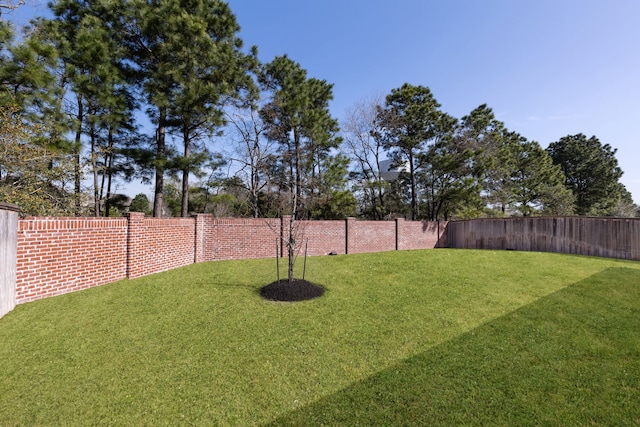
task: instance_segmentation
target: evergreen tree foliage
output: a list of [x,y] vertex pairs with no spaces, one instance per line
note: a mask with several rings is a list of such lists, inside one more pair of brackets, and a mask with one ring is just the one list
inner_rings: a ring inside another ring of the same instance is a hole
[[481,209],[480,184],[475,175],[474,160],[478,155],[467,139],[458,137],[454,132],[455,121],[450,120],[448,126],[447,137],[440,139],[425,152],[419,155],[420,165],[418,176],[420,187],[424,193],[422,198],[426,218],[430,220],[449,219],[452,215],[463,216],[474,216],[473,212],[478,213]]
[[[264,89],[270,94],[271,98],[260,110],[260,115],[266,126],[266,136],[279,144],[279,152],[272,173],[278,178],[277,183],[278,187],[289,194],[288,203],[283,209],[283,213],[290,213],[297,218],[308,218],[314,195],[319,194],[321,184],[327,182],[324,175],[335,171],[327,171],[327,165],[335,165],[332,151],[338,147],[341,141],[337,136],[338,123],[330,114],[328,105],[332,97],[332,85],[323,80],[308,78],[305,69],[285,55],[274,59],[271,63],[265,65],[261,81]],[[346,167],[339,171],[346,177]]]
[[[264,89],[270,93],[271,98],[259,112],[267,128],[266,136],[279,144],[279,154],[273,165],[274,171],[279,178],[278,186],[287,196],[286,204],[281,212],[290,216],[288,227],[288,239],[286,243],[288,255],[288,281],[293,282],[293,269],[296,250],[302,242],[301,229],[295,225],[299,217],[309,217],[313,199],[318,189],[318,182],[326,182],[324,165],[330,165],[331,150],[338,147],[340,140],[337,136],[338,122],[330,116],[328,104],[332,97],[332,86],[325,81],[307,77],[306,70],[285,55],[276,58],[265,66],[260,81]],[[342,171],[346,176],[346,168]]]
[[57,60],[57,50],[47,39],[40,26],[35,26],[20,41],[16,41],[12,28],[8,22],[0,19],[0,200],[20,205],[23,215],[55,215],[71,213],[72,196],[69,192],[69,183],[73,178],[68,147],[63,137],[67,127],[61,114],[62,97],[56,72]]
[[594,136],[588,138],[583,134],[563,136],[559,141],[551,143],[547,149],[555,164],[559,165],[565,176],[565,185],[575,195],[576,211],[577,215],[591,215],[595,216],[608,215],[615,209],[623,195],[623,186],[619,183],[622,173],[615,156],[617,150],[612,148],[609,144],[603,144]]
[[48,41],[40,26],[36,26],[19,42],[15,42],[15,36],[8,22],[0,20],[0,103],[5,106],[13,105],[19,108],[14,112],[21,115],[25,123],[52,123],[51,117],[57,117],[61,93],[58,87],[60,83],[56,74],[58,53],[54,46]]
[[129,212],[140,212],[146,214],[144,215],[149,215],[151,212],[151,203],[146,194],[142,193],[138,193],[132,200],[129,207]]
[[73,194],[69,192],[67,186],[72,176],[72,168],[71,159],[65,154],[55,150],[48,149],[47,145],[41,143],[42,125],[28,125],[23,122],[22,117],[18,114],[19,106],[0,106],[0,201],[16,204],[21,208],[21,215],[26,216],[49,215],[69,215],[73,210]]
[[71,113],[75,119],[73,149],[76,165],[75,187],[79,194],[82,177],[80,169],[84,166],[82,155],[85,143],[88,147],[87,163],[92,173],[93,212],[96,217],[103,213],[108,216],[113,196],[111,191],[113,175],[117,170],[119,146],[127,144],[134,132],[133,113],[135,105],[125,71],[121,65],[126,56],[120,31],[116,31],[114,10],[119,10],[115,0],[106,1],[88,0],[60,0],[50,5],[55,19],[43,22],[58,50],[68,88],[66,99],[73,97],[75,107]]
[[378,120],[380,124],[380,133],[376,136],[382,139],[385,148],[389,150],[392,159],[397,166],[405,166],[409,182],[411,201],[411,220],[420,218],[417,173],[419,155],[427,149],[427,145],[435,143],[444,136],[450,126],[451,119],[439,109],[440,105],[433,96],[429,88],[422,86],[415,86],[405,83],[401,88],[393,89],[386,99],[385,106],[378,110]]
[[554,164],[550,156],[537,142],[524,140],[517,146],[518,150],[514,153],[515,161],[515,167],[512,176],[514,199],[514,208],[519,210],[522,215],[528,216],[534,214],[561,215],[569,215],[573,213],[573,195],[564,185],[564,176],[559,166]]
[[[154,208],[154,215],[158,216],[163,196],[163,179],[166,168],[172,165],[182,171],[181,216],[187,216],[188,210],[189,175],[197,171],[208,159],[207,151],[203,145],[195,145],[204,136],[211,135],[216,128],[223,124],[222,104],[230,97],[238,96],[242,90],[253,91],[252,82],[247,76],[248,71],[256,66],[255,56],[258,52],[254,47],[250,55],[241,53],[242,41],[235,35],[240,29],[227,3],[219,0],[186,0],[146,1],[131,1],[131,12],[126,22],[127,42],[146,97],[146,102],[153,108],[152,115],[156,127],[156,184]],[[171,164],[167,155],[166,132],[174,128],[180,136],[183,154]]]

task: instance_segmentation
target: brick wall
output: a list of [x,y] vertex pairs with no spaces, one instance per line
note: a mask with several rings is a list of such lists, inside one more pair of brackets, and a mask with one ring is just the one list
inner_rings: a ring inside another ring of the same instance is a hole
[[[133,278],[171,269],[197,262],[220,260],[274,257],[279,244],[280,254],[286,251],[281,240],[287,237],[288,217],[280,219],[252,219],[218,218],[203,214],[188,218],[146,218],[140,213],[131,213],[124,218],[29,218],[18,221],[16,284],[16,300],[20,303],[104,284],[124,278]],[[332,252],[340,254],[435,247],[444,227],[430,223],[401,221],[358,221],[351,219],[335,221],[299,221],[297,225],[301,250],[308,244],[308,255],[313,256],[326,255]]]
[[[288,219],[246,219],[214,218],[210,215],[198,215],[192,218],[146,218],[140,213],[131,213],[125,218],[58,218],[42,217],[17,220],[15,294],[17,304],[100,285],[121,279],[138,277],[198,262],[218,260],[274,257],[278,240],[282,255],[282,238],[286,239]],[[640,219],[566,218],[527,218],[454,222],[390,221],[357,221],[353,218],[337,221],[298,221],[301,249],[308,240],[308,254],[313,257],[334,252],[339,254],[450,247],[463,247],[551,251],[640,260]]]
[[348,243],[348,254],[360,253],[390,251],[396,249],[396,221],[357,221],[354,219],[347,219],[348,227],[347,233]]
[[134,278],[183,266],[194,263],[196,259],[196,226],[196,218],[144,218],[144,214],[132,212],[129,216],[129,241],[128,278]]
[[205,260],[225,260],[275,257],[276,245],[281,232],[281,219],[248,219],[226,218],[214,218],[210,217],[205,220],[208,224],[209,234],[206,238]]
[[443,234],[446,228],[446,223],[423,221],[406,221],[398,218],[397,223],[398,236],[397,238],[398,250],[408,250],[440,247],[445,245],[440,243],[443,239]]
[[18,221],[16,273],[16,303],[21,303],[104,284],[126,277],[127,239],[127,222],[126,218],[112,219],[90,218],[29,218]]
[[299,225],[302,235],[300,243],[302,252],[307,244],[308,256],[313,256],[326,255],[330,253],[345,254],[346,248],[346,226],[345,221],[299,221]]

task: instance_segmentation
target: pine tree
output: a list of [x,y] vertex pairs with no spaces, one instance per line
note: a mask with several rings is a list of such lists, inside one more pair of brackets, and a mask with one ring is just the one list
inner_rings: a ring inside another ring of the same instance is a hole
[[68,88],[67,99],[75,99],[73,149],[76,167],[75,185],[77,194],[80,192],[83,147],[87,141],[89,149],[88,158],[93,177],[93,211],[96,216],[101,216],[105,177],[108,177],[106,200],[106,208],[108,212],[111,197],[110,184],[112,176],[108,165],[112,166],[116,153],[115,142],[121,133],[128,133],[132,128],[132,112],[134,107],[125,75],[125,71],[121,66],[125,58],[125,52],[122,46],[121,33],[114,24],[116,17],[114,10],[118,9],[117,1],[73,0],[61,0],[51,5],[54,19],[44,22],[51,38],[55,42],[64,71],[64,79]]
[[196,144],[224,123],[222,107],[230,97],[237,96],[243,90],[252,90],[251,81],[247,76],[247,71],[256,65],[257,52],[254,47],[249,55],[241,53],[242,41],[235,35],[240,29],[228,5],[221,0],[191,0],[143,1],[131,1],[131,13],[127,20],[127,39],[140,77],[147,102],[153,109],[152,116],[156,125],[156,184],[154,206],[154,215],[159,216],[162,203],[164,170],[171,166],[166,143],[167,129],[175,129],[180,136],[182,144],[182,155],[173,160],[173,165],[182,172],[182,189],[181,214],[186,217],[188,210],[189,174],[197,171],[208,159],[206,147]]
[[552,158],[554,163],[560,166],[566,178],[565,186],[573,192],[576,199],[576,214],[581,215],[608,215],[611,210],[615,209],[622,196],[622,187],[619,182],[622,172],[615,157],[616,151],[608,144],[603,144],[594,136],[588,138],[582,134],[564,136],[559,141],[551,143],[547,149]]
[[378,119],[381,129],[379,137],[383,140],[385,148],[391,151],[391,156],[396,165],[402,167],[406,166],[410,186],[411,206],[411,220],[419,219],[417,171],[419,154],[425,151],[428,143],[434,143],[442,134],[443,114],[439,108],[440,104],[434,98],[429,88],[422,86],[415,86],[405,83],[402,87],[395,89],[386,97],[385,106],[378,110]]

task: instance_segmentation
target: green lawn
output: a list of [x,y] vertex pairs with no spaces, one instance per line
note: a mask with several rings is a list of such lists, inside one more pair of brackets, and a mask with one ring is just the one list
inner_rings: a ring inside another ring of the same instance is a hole
[[301,425],[507,425],[640,425],[640,263],[554,254],[439,249],[309,258],[305,278],[326,287],[327,292],[319,299],[295,303],[278,303],[261,300],[257,289],[275,279],[275,261],[263,260],[204,263],[134,280],[127,280],[80,292],[21,305],[0,320],[0,426],[27,425]]

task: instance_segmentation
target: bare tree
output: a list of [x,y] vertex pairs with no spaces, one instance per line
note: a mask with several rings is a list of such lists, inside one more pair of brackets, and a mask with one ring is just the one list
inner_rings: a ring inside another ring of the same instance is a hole
[[1,15],[3,11],[10,11],[14,10],[23,5],[26,3],[26,0],[4,0],[0,1],[0,15]]
[[230,112],[225,113],[227,121],[232,130],[234,141],[234,154],[230,156],[231,160],[241,165],[236,175],[242,178],[249,194],[251,207],[254,218],[258,218],[260,214],[259,196],[261,191],[268,186],[269,180],[267,179],[269,158],[273,155],[275,143],[263,137],[266,127],[259,116],[258,110],[252,107],[247,108],[237,108]]
[[383,105],[382,97],[378,96],[359,101],[346,111],[346,118],[341,124],[342,133],[344,140],[344,145],[346,153],[356,164],[355,176],[358,183],[357,186],[362,195],[362,211],[368,216],[374,219],[383,219],[386,213],[384,195],[389,185],[382,177],[380,164],[385,153],[382,143],[375,135],[381,133],[376,131],[378,126],[376,118],[378,109]]

